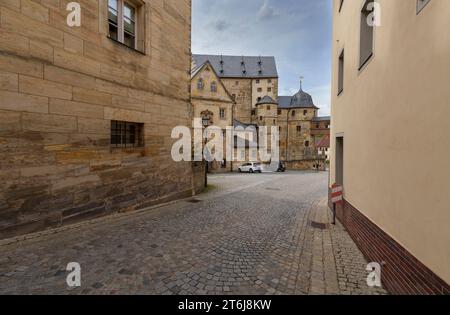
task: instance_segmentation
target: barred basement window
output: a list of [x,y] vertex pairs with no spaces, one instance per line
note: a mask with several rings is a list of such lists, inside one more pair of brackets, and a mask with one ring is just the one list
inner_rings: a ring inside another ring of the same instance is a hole
[[108,23],[109,27],[108,36],[112,39],[121,43],[129,47],[144,52],[144,20],[145,15],[144,8],[144,4],[139,0],[108,0]]
[[118,148],[124,148],[143,147],[144,143],[143,136],[144,124],[140,123],[129,122],[117,121],[111,121],[111,146]]

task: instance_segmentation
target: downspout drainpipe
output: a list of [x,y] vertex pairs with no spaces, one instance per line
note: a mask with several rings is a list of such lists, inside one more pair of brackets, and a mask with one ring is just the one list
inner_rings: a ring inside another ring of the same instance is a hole
[[233,173],[234,169],[234,151],[235,147],[234,140],[235,139],[234,134],[234,126],[235,108],[236,104],[234,99],[233,101],[232,110],[232,140],[231,147],[230,149],[232,154],[231,163],[231,173]]

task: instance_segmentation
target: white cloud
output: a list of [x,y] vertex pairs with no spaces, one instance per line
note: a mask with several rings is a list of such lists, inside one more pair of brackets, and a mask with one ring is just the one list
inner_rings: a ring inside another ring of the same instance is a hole
[[269,1],[267,0],[265,0],[263,4],[258,13],[258,16],[260,20],[264,20],[271,19],[278,16],[278,12],[275,9],[275,8],[269,5]]

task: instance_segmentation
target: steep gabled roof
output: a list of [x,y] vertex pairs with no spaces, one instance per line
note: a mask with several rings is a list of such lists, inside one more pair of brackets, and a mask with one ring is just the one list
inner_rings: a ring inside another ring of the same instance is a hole
[[218,82],[224,90],[227,95],[229,98],[229,100],[233,103],[235,102],[232,96],[227,89],[218,75],[214,68],[208,60],[207,59],[204,63],[198,66],[191,70],[191,81],[207,66],[209,66],[215,75],[218,79]]
[[265,96],[260,100],[258,101],[256,105],[269,104],[278,104],[278,102],[274,100],[274,99],[269,96]]
[[278,74],[275,59],[274,57],[239,56],[206,55],[193,54],[194,69],[208,60],[215,70],[219,77],[226,78],[278,78]]

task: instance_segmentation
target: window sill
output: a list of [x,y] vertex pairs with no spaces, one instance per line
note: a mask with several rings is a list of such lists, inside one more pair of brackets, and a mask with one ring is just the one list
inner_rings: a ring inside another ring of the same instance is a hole
[[141,154],[143,157],[145,154],[145,147],[143,146],[141,147],[111,147],[111,153],[118,153],[135,154]]
[[145,52],[138,50],[134,48],[130,47],[123,43],[108,36],[106,37],[111,40],[113,42],[121,46],[126,48],[131,51],[138,53],[145,56],[146,54]]

